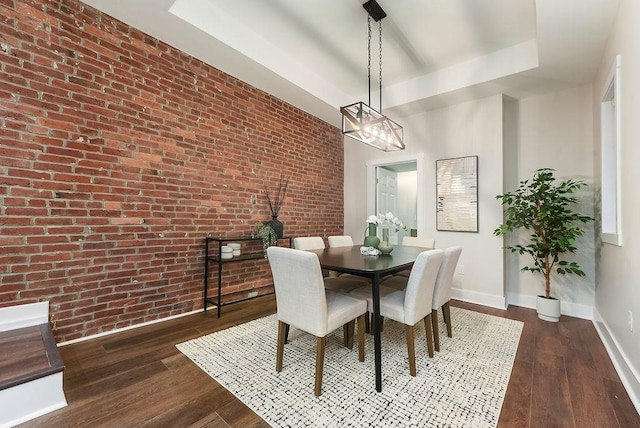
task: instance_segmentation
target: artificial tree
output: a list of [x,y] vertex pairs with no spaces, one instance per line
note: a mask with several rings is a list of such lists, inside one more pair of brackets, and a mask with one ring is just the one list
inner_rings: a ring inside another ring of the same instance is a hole
[[586,276],[577,262],[561,260],[562,254],[576,252],[575,240],[584,234],[581,225],[594,220],[590,216],[578,213],[571,208],[577,203],[577,199],[573,194],[582,187],[586,186],[586,182],[569,179],[556,184],[553,168],[542,168],[535,171],[532,179],[521,181],[517,190],[496,196],[506,208],[504,212],[504,223],[494,230],[494,235],[504,235],[520,229],[525,229],[530,232],[528,245],[518,244],[504,247],[514,253],[516,252],[521,255],[528,254],[533,258],[533,265],[525,266],[520,270],[542,273],[545,279],[545,298],[550,299],[550,277],[554,266],[558,274],[574,274],[580,276]]

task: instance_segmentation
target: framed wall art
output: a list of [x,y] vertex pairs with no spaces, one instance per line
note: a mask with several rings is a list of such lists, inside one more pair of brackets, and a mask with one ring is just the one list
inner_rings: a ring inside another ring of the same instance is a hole
[[436,160],[436,230],[441,231],[478,232],[478,156],[469,156],[464,157]]

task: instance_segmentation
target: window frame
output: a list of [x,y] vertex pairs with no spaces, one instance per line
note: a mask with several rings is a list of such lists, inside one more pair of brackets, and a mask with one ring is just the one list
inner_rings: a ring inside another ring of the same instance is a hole
[[606,81],[601,98],[600,112],[601,126],[601,172],[600,176],[601,194],[601,239],[603,243],[622,246],[622,229],[621,172],[621,55],[617,55],[609,75]]

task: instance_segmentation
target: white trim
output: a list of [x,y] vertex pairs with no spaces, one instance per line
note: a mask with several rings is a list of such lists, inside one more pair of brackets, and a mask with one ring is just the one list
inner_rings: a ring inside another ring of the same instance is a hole
[[377,214],[375,211],[376,171],[376,167],[380,166],[407,163],[412,162],[416,162],[417,174],[417,200],[416,204],[417,218],[417,226],[418,231],[425,231],[424,210],[424,153],[402,153],[400,154],[389,154],[389,157],[385,158],[368,160],[366,163],[367,171],[367,215],[372,214]]
[[[605,244],[610,244],[618,246],[622,246],[623,242],[622,225],[622,173],[621,169],[622,161],[622,140],[621,105],[622,93],[621,68],[622,62],[621,55],[616,55],[612,68],[604,86],[601,97],[600,117],[601,123],[601,153],[602,165],[604,165],[605,154],[603,154],[605,142],[605,134],[608,134],[607,127],[607,123],[615,129],[615,152],[616,161],[615,196],[616,216],[615,233],[611,231],[603,232],[601,229],[601,241]],[[613,99],[615,102],[615,117],[612,123],[605,121],[605,104]],[[601,192],[604,190],[603,177],[605,173],[604,166],[601,166]],[[600,211],[605,211],[603,206]],[[606,204],[602,200],[600,204]]]
[[622,235],[618,233],[601,233],[601,240],[603,244],[609,244],[617,246],[622,246]]
[[44,324],[49,322],[49,301],[35,303],[18,305],[2,308],[0,308],[0,331],[7,331],[15,329],[37,325]]
[[[58,347],[77,343],[97,338],[130,330],[166,321],[202,312],[202,309],[192,311],[172,316],[162,318],[142,323],[120,328],[88,336],[59,343]],[[217,309],[217,306],[208,306],[205,310]]]
[[596,308],[594,308],[594,325],[603,343],[621,381],[638,413],[640,413],[640,376],[633,366],[613,335]]
[[565,315],[588,320],[593,320],[593,313],[594,309],[592,306],[570,302],[562,301],[561,299],[561,314]]
[[[564,315],[583,319],[592,320],[593,318],[593,312],[594,308],[592,306],[570,302],[561,300],[561,314]],[[536,309],[536,304],[537,296],[525,295],[514,293],[507,293],[507,301],[509,305],[511,305],[533,309]]]
[[14,386],[0,391],[0,428],[15,426],[61,408],[67,406],[67,402],[63,390],[63,372],[57,373]]
[[452,297],[453,299],[481,305],[504,310],[508,309],[506,303],[504,296],[498,295],[494,295],[455,288],[452,288]]

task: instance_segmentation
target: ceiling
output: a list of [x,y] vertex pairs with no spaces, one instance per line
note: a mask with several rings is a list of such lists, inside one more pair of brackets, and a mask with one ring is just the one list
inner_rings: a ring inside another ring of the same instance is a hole
[[[388,15],[382,20],[383,46],[383,111],[394,120],[424,110],[500,93],[519,98],[593,82],[618,6],[618,0],[377,0]],[[362,5],[366,0],[83,0],[88,4],[242,80],[284,100],[336,126],[340,126],[339,106],[368,100],[367,69],[367,14]],[[372,20],[372,106],[378,109],[378,24]]]

